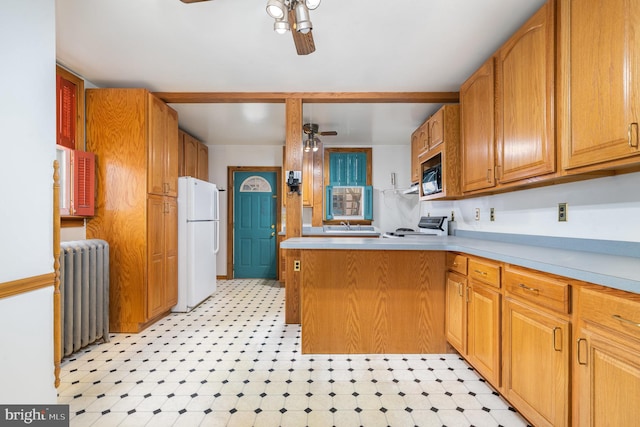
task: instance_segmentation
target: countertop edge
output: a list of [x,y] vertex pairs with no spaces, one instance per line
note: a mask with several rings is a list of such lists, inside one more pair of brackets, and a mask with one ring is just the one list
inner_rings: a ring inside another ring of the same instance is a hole
[[634,293],[640,293],[640,262],[639,258],[562,249],[526,245],[452,236],[445,236],[426,239],[371,239],[351,237],[331,238],[306,237],[287,239],[280,244],[282,249],[328,249],[351,250],[436,250],[461,252],[536,270]]

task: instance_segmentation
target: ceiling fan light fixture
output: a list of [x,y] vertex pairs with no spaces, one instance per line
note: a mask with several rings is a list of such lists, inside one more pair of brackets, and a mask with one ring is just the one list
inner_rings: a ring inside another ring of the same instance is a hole
[[282,0],[268,0],[266,8],[267,13],[273,18],[277,20],[285,17],[287,12],[287,8]]
[[295,20],[296,18],[295,31],[305,34],[312,30],[312,24],[310,20],[309,11],[306,5],[303,1],[298,1],[295,6]]
[[316,137],[314,136],[313,140],[312,149],[313,152],[317,152],[319,148],[319,146],[320,140]]
[[274,31],[279,34],[283,34],[290,30],[290,25],[287,18],[287,17],[286,13],[281,19],[276,19],[274,23]]
[[310,139],[306,139],[304,142],[304,152],[310,152],[311,150],[311,141]]
[[305,4],[308,9],[311,10],[315,10],[320,4],[321,0],[305,0]]

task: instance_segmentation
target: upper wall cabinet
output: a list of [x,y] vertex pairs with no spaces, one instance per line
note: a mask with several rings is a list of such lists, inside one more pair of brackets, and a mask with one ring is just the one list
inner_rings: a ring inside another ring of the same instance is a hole
[[498,184],[502,184],[552,173],[556,170],[554,115],[554,72],[555,2],[549,1],[514,34],[497,53],[495,62],[496,82],[496,177]]
[[463,84],[460,90],[463,180],[463,192],[473,192],[512,185],[529,179],[555,173],[556,167],[553,104],[554,98],[555,42],[555,2],[550,0],[537,12],[482,66]]
[[560,0],[560,54],[559,127],[563,149],[563,167],[569,173],[622,167],[638,163],[640,154],[638,127],[640,109],[640,2],[625,0],[592,1],[588,0]]
[[418,155],[419,175],[422,180],[419,191],[421,200],[425,200],[449,198],[457,198],[461,195],[460,186],[460,155],[459,151],[460,135],[459,104],[451,104],[443,106],[426,121],[418,130],[425,129],[427,144]]
[[208,166],[208,147],[186,132],[179,130],[179,158],[178,162],[179,168],[179,176],[189,176],[206,181],[209,181]]
[[466,192],[488,188],[495,186],[494,169],[495,163],[494,148],[495,144],[494,123],[494,58],[492,57],[481,66],[461,87],[460,92],[461,112],[462,172],[462,190]]

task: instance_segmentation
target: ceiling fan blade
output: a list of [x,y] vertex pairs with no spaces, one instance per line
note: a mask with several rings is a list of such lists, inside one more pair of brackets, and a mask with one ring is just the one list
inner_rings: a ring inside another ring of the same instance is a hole
[[295,14],[293,10],[289,12],[289,22],[294,23],[292,26],[291,31],[298,55],[307,55],[315,51],[315,46],[311,29],[306,35],[295,30]]
[[184,3],[188,3],[186,4],[193,3],[206,1],[210,1],[208,0],[180,0]]
[[318,135],[325,136],[336,136],[338,135],[337,131],[325,131],[323,132],[318,132]]

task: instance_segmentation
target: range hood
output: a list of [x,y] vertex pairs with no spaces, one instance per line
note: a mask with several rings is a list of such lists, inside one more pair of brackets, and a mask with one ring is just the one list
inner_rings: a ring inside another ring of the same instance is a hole
[[410,187],[410,188],[403,191],[403,194],[418,194],[419,190],[419,184],[415,184]]

